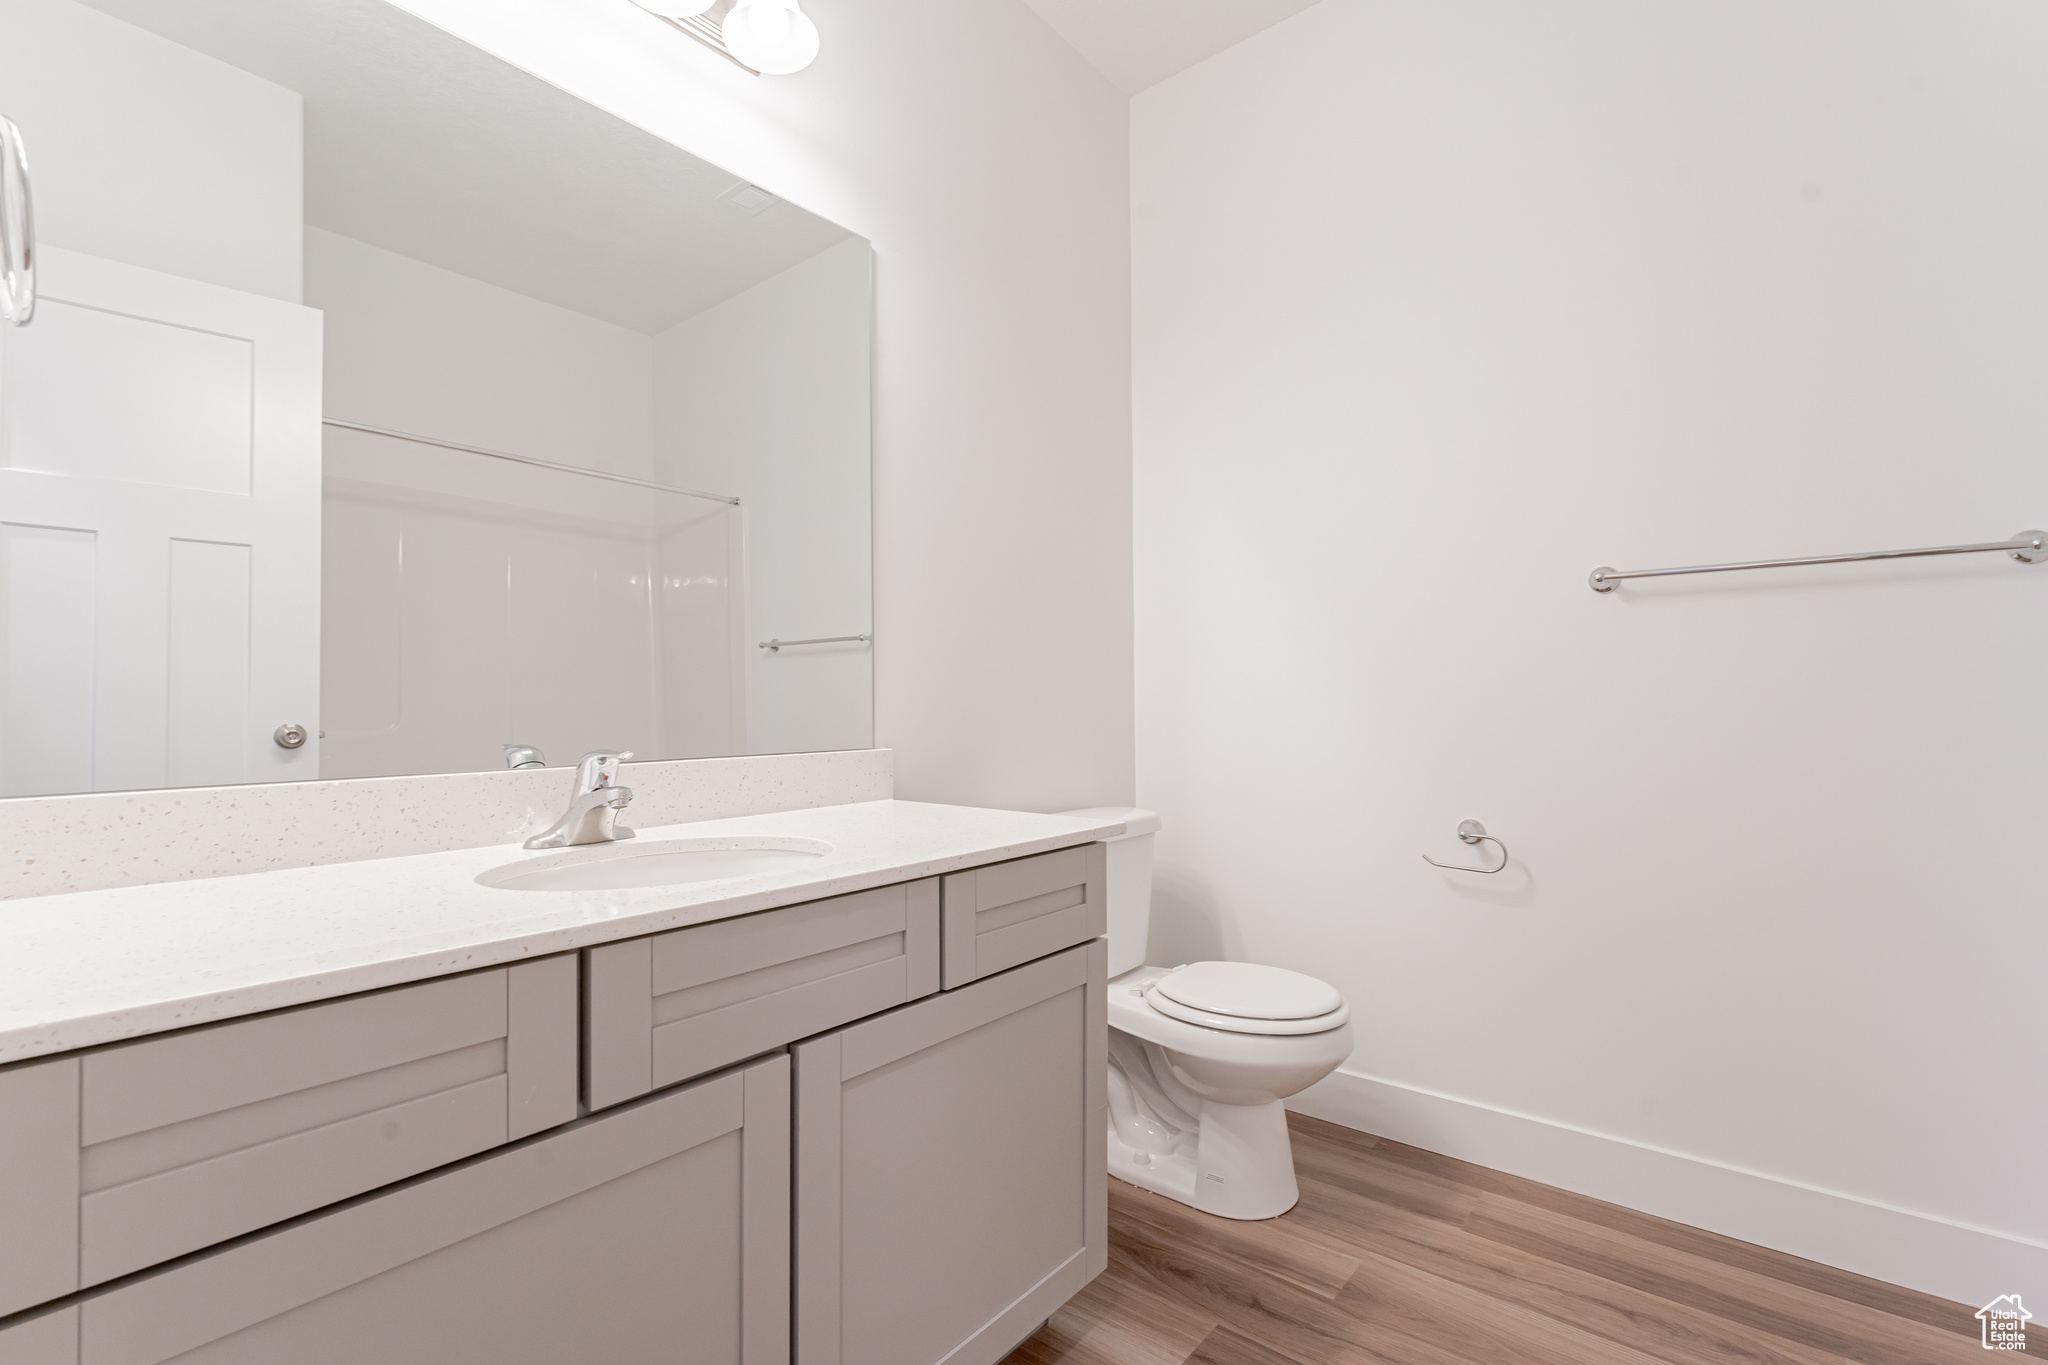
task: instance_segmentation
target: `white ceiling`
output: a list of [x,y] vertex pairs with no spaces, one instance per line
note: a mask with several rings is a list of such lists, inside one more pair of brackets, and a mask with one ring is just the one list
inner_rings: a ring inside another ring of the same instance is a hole
[[751,215],[720,197],[738,178],[496,59],[382,0],[88,0],[94,7],[302,94],[305,108],[305,216],[309,224],[641,332],[654,333],[722,301],[853,235],[779,199]]
[[1317,0],[1025,0],[1026,4],[1126,94],[1134,94],[1204,60],[1310,6]]

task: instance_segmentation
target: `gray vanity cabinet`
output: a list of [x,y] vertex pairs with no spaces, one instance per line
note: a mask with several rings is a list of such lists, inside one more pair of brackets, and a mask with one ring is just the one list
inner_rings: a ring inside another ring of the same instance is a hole
[[1105,978],[1102,847],[1068,849],[492,968],[0,1068],[0,1365],[443,1365],[447,1362],[743,1365],[991,1365],[1106,1265]]
[[1106,1265],[1105,1020],[1106,942],[1097,940],[806,1042],[794,1048],[796,1105],[796,1365],[991,1365]]
[[247,1241],[0,1332],[0,1363],[15,1365],[304,1365],[439,1365],[467,1361],[530,1365],[602,1360],[607,1365],[783,1365],[789,1354],[790,1094],[788,1056],[778,1054]]

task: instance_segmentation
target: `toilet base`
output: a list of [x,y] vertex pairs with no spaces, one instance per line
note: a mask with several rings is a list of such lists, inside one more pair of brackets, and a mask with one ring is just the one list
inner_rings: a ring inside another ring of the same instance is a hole
[[1203,1102],[1194,1157],[1178,1152],[1155,1154],[1132,1148],[1120,1138],[1113,1121],[1108,1129],[1108,1171],[1114,1177],[1215,1215],[1249,1222],[1278,1216],[1294,1206],[1299,1197],[1283,1103],[1276,1100],[1265,1104],[1245,1106]]
[[1132,1148],[1123,1142],[1112,1124],[1108,1134],[1108,1169],[1110,1176],[1192,1206],[1196,1182],[1196,1165],[1191,1157],[1174,1153],[1155,1155]]

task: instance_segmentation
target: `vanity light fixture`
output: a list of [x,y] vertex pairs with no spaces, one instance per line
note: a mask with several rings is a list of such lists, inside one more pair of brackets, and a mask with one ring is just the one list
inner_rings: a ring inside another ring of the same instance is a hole
[[633,0],[638,5],[754,74],[791,74],[811,64],[819,50],[819,36],[814,24],[799,8],[798,0]]
[[765,74],[791,74],[809,65],[816,58],[820,39],[813,22],[798,9],[797,0],[739,0],[723,20],[722,33],[728,49],[737,59]]

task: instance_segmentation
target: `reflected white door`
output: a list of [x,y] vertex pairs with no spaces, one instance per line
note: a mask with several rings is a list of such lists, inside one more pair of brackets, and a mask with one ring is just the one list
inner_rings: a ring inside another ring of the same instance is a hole
[[[321,317],[317,310],[46,246],[38,264],[41,295],[33,323],[0,334],[0,796],[305,779],[318,777]],[[305,746],[287,751],[271,738],[286,723],[307,727]]]

